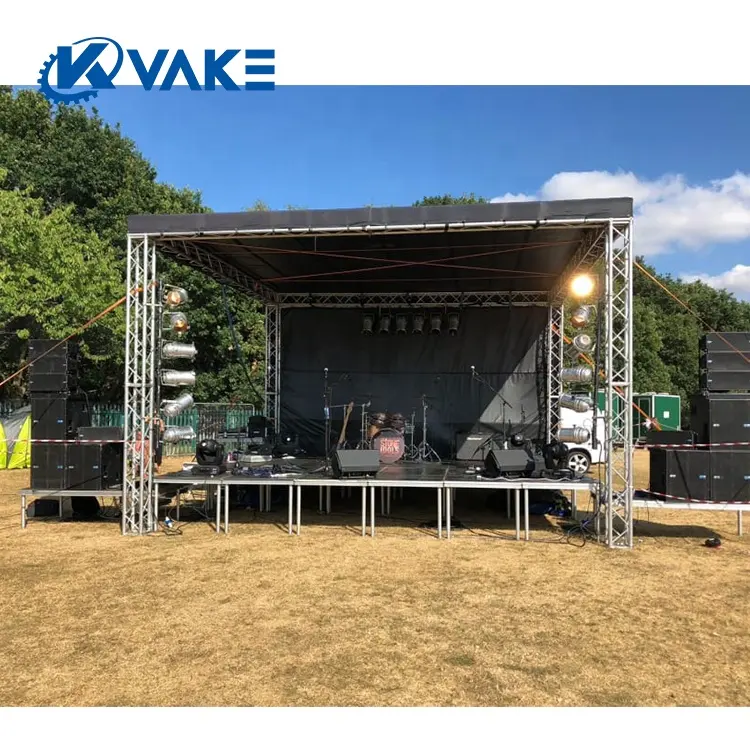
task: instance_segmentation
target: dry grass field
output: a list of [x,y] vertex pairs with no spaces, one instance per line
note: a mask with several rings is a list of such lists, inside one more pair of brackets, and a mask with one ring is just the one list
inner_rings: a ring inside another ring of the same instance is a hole
[[[237,705],[241,706],[418,705],[747,705],[750,701],[750,536],[737,538],[735,513],[639,511],[634,552],[613,552],[590,543],[582,547],[562,542],[550,519],[533,518],[531,543],[516,542],[505,514],[469,505],[470,495],[460,496],[454,513],[469,528],[457,530],[452,541],[437,541],[433,531],[419,528],[418,521],[435,517],[433,502],[411,509],[393,505],[394,520],[379,520],[376,539],[359,536],[357,507],[325,517],[317,515],[317,492],[305,497],[302,536],[286,535],[284,506],[270,514],[236,513],[229,536],[217,535],[204,521],[184,524],[181,535],[123,539],[115,522],[31,521],[25,532],[20,529],[17,490],[27,485],[28,471],[0,472],[0,705]],[[718,533],[725,542],[719,550],[704,548],[704,539]],[[644,486],[645,453],[638,453],[639,485]]]

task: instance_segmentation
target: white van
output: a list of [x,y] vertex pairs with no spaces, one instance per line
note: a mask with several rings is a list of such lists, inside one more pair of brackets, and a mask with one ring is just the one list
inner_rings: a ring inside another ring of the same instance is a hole
[[[594,449],[592,439],[583,444],[565,443],[569,450],[568,466],[576,475],[580,476],[588,472],[592,465],[605,462],[605,450],[604,446],[605,432],[604,416],[597,411],[597,447]],[[580,413],[567,408],[561,407],[560,427],[579,427],[586,428],[593,437],[593,410],[584,413]]]

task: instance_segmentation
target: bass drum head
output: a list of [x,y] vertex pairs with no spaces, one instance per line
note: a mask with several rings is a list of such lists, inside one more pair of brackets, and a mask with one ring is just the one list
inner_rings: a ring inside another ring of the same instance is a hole
[[390,464],[395,463],[403,457],[405,450],[405,443],[403,435],[396,429],[388,428],[380,431],[373,441],[373,448],[379,452],[379,456],[381,463]]

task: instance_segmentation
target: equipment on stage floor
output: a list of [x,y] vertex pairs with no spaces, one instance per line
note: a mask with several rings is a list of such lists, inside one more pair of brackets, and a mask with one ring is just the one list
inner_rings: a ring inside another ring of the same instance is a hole
[[677,498],[697,500],[711,500],[711,484],[710,480],[711,468],[711,451],[689,449],[672,449],[654,448],[649,451],[650,469],[649,490],[657,495],[667,495]]
[[690,431],[654,430],[649,430],[646,435],[646,445],[683,445],[686,447],[693,446],[696,442],[696,436],[694,432]]
[[553,440],[548,443],[544,444],[542,448],[542,455],[545,469],[549,472],[554,472],[561,475],[568,471],[572,474],[567,465],[570,450],[566,444],[556,440]]
[[332,467],[334,478],[351,478],[375,476],[380,468],[380,453],[376,450],[352,450],[336,449],[332,457]]
[[224,445],[212,439],[204,439],[197,443],[195,452],[197,464],[201,467],[217,467],[223,464],[225,454]]
[[395,463],[403,458],[405,453],[405,440],[403,434],[395,428],[385,428],[379,432],[373,441],[373,449],[377,451],[380,457],[381,462],[387,464]]
[[423,393],[421,397],[422,415],[422,440],[417,448],[417,453],[415,461],[420,462],[441,462],[440,456],[432,447],[428,441],[428,425],[427,421],[428,401],[433,398]]
[[482,433],[460,432],[456,434],[456,459],[459,461],[473,461],[484,462],[487,455],[491,449],[495,447],[494,442],[495,435],[490,433]]
[[719,332],[705,335],[700,339],[700,388],[705,391],[715,392],[728,391],[750,391],[750,332]]
[[531,476],[537,469],[537,464],[530,452],[520,448],[501,448],[493,447],[488,453],[485,459],[485,477],[496,478],[501,476],[512,477]]
[[249,444],[256,446],[262,445],[270,440],[271,436],[270,424],[268,419],[264,416],[255,415],[248,418],[247,436]]
[[[750,394],[709,394],[696,394],[691,400],[691,413],[690,422],[691,430],[696,433],[698,443],[709,444],[750,442]],[[750,450],[750,446],[745,446],[745,450]]]

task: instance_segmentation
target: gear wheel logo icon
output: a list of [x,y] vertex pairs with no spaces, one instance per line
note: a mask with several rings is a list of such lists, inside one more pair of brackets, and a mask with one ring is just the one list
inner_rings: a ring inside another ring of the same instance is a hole
[[[124,55],[121,46],[112,39],[105,37],[92,37],[77,41],[67,47],[58,47],[58,52],[52,55],[43,63],[38,81],[41,93],[53,103],[70,105],[88,101],[98,96],[99,90],[116,88],[112,82],[122,66]],[[108,45],[113,46],[117,53],[117,60],[111,72],[107,74],[96,60]],[[57,89],[71,89],[81,77],[85,77],[92,88],[67,93]],[[87,46],[76,61],[72,61],[72,48],[85,42],[94,43]],[[58,69],[58,86],[54,88],[50,82],[50,74],[56,64]],[[69,81],[68,85],[60,84],[61,79]],[[65,76],[60,72],[63,64]]]

